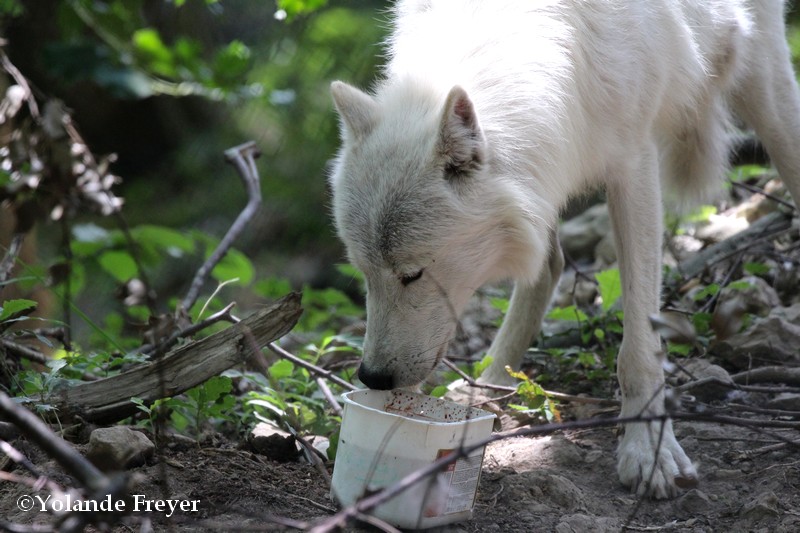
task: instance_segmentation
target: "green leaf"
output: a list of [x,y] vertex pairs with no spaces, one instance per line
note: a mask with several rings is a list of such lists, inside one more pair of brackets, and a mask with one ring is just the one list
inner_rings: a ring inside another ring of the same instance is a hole
[[490,301],[491,306],[500,311],[503,315],[507,314],[510,303],[509,299],[505,298],[493,297]]
[[448,391],[448,387],[444,385],[440,385],[436,387],[430,392],[430,396],[437,398],[442,398]]
[[602,310],[607,311],[618,301],[622,294],[622,290],[619,269],[609,269],[595,274],[595,278],[598,282],[598,288],[602,301]]
[[668,343],[668,353],[672,355],[687,356],[689,355],[693,347],[689,344],[672,343]]
[[477,363],[473,364],[473,377],[477,378],[482,375],[485,370],[490,366],[494,359],[491,355],[487,354]]
[[178,231],[166,227],[154,225],[143,225],[135,227],[131,231],[132,235],[139,245],[147,248],[163,250],[173,257],[180,257],[185,253],[190,253],[194,251],[195,247],[194,241]]
[[26,315],[36,309],[38,305],[36,301],[25,299],[14,299],[3,302],[2,307],[0,310],[0,322],[20,317],[21,316]]
[[218,281],[223,282],[235,279],[238,279],[238,283],[242,285],[249,285],[252,281],[255,275],[255,270],[252,263],[248,257],[241,252],[235,249],[230,249],[218,264],[212,269],[212,277]]
[[697,301],[701,300],[707,297],[716,295],[720,291],[720,287],[717,283],[712,283],[707,286],[703,289],[694,295],[694,300]]
[[16,17],[21,15],[24,13],[24,9],[21,3],[17,0],[0,0],[0,15],[12,17]]
[[138,270],[136,263],[127,251],[115,250],[110,250],[102,254],[98,259],[100,266],[108,273],[118,281],[124,283],[137,276]]
[[269,368],[269,373],[272,378],[276,380],[281,380],[289,377],[293,375],[294,369],[294,364],[290,361],[283,359],[272,364]]
[[277,0],[277,4],[278,8],[286,13],[287,20],[292,20],[296,15],[308,14],[314,12],[327,4],[327,0]]
[[742,165],[733,169],[729,172],[729,176],[732,181],[745,181],[751,178],[763,176],[770,173],[770,168],[759,165]]
[[285,295],[292,291],[291,283],[287,280],[282,278],[264,278],[266,279],[261,279],[254,284],[253,291],[258,295],[264,298],[271,299],[276,299]]
[[755,262],[748,262],[743,265],[744,271],[749,274],[754,275],[764,275],[768,274],[770,270],[769,266],[763,263]]
[[216,80],[224,84],[237,81],[246,74],[252,63],[250,50],[242,41],[235,40],[230,43],[224,48],[218,51],[214,59],[214,74]]
[[574,305],[573,305],[561,308],[554,308],[548,313],[547,318],[554,320],[575,321],[580,322],[584,322],[588,321],[588,316]]
[[738,280],[730,283],[728,286],[731,290],[746,290],[752,288],[753,284],[747,281],[743,280]]
[[215,376],[206,381],[204,385],[206,400],[208,402],[216,402],[221,396],[229,394],[232,388],[232,379],[226,376]]
[[135,49],[140,59],[147,63],[149,68],[158,74],[169,77],[175,77],[177,74],[175,68],[172,51],[164,44],[158,31],[152,28],[143,28],[134,32],[131,39]]
[[707,222],[711,216],[717,213],[717,208],[712,205],[701,205],[690,214],[684,217],[684,220],[688,222],[698,223],[701,222]]

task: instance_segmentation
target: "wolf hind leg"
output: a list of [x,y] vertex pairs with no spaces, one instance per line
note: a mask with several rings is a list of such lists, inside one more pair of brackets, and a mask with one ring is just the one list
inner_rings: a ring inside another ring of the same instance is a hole
[[564,260],[556,229],[550,233],[550,245],[548,261],[536,283],[529,285],[517,282],[514,288],[508,311],[501,327],[490,348],[489,354],[495,359],[480,378],[478,382],[500,385],[514,385],[516,380],[509,375],[505,368],[507,366],[517,369],[526,351],[541,329],[541,323],[563,270]]
[[738,81],[732,99],[733,111],[755,131],[782,179],[793,197],[795,205],[800,207],[800,90],[792,67],[789,50],[785,38],[783,14],[778,2],[758,3],[757,11],[759,32],[752,44],[752,59],[748,69]]

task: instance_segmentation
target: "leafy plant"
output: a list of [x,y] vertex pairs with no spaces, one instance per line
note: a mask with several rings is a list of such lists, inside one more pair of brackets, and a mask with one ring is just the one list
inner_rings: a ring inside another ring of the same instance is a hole
[[510,367],[506,367],[506,371],[513,377],[521,381],[517,384],[517,395],[525,404],[520,404],[512,403],[508,406],[518,411],[532,411],[537,412],[546,418],[549,423],[553,421],[560,422],[561,417],[555,402],[547,393],[543,387],[531,379],[523,372],[513,371]]
[[196,438],[200,436],[207,423],[211,421],[230,418],[235,404],[235,398],[232,394],[232,379],[227,376],[216,376],[202,384],[187,391],[184,395],[156,400],[152,405],[146,405],[142,399],[134,397],[130,399],[138,409],[148,415],[143,424],[150,426],[155,432],[158,426],[158,417],[164,413],[168,413],[171,424],[179,432],[192,432]]

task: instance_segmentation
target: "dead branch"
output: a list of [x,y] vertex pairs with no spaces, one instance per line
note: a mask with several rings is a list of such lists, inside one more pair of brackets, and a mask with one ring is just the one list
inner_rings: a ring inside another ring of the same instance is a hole
[[731,379],[736,383],[744,384],[757,383],[782,383],[796,386],[800,386],[800,368],[796,368],[781,366],[770,366],[757,368],[731,375]]
[[48,400],[69,415],[79,415],[85,420],[97,423],[107,423],[117,421],[135,413],[138,408],[130,401],[131,397],[139,397],[148,405],[161,397],[179,394],[248,359],[249,353],[246,336],[251,334],[259,346],[264,346],[289,332],[302,313],[299,294],[293,293],[226,329],[201,340],[184,345],[161,358],[118,375],[58,391]]
[[234,165],[244,183],[248,196],[248,202],[214,251],[197,271],[188,291],[179,308],[188,311],[196,301],[202,287],[213,269],[232,246],[234,242],[259,210],[262,202],[259,177],[255,163],[255,159],[260,154],[254,142],[249,142],[224,151],[226,160]]
[[791,227],[791,216],[781,212],[777,211],[765,216],[756,221],[746,229],[720,242],[706,248],[679,264],[678,269],[687,279],[698,275],[710,265],[737,254],[751,247],[765,238],[785,230]]
[[161,342],[158,346],[148,345],[143,346],[141,350],[144,354],[151,354],[159,350],[166,350],[172,347],[182,338],[188,338],[208,327],[220,321],[226,321],[230,323],[236,323],[240,321],[231,315],[231,310],[235,307],[235,303],[230,303],[221,310],[213,314],[205,319],[190,326],[174,333],[165,340]]
[[768,445],[758,448],[750,450],[744,450],[734,458],[737,460],[746,460],[751,459],[754,457],[775,451],[779,451],[791,447],[800,447],[800,440],[795,440],[791,442],[782,442]]

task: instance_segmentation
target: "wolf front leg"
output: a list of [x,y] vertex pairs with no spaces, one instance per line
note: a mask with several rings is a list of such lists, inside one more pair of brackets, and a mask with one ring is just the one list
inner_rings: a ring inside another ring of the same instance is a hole
[[514,385],[516,380],[509,375],[505,368],[507,366],[517,369],[526,351],[541,329],[541,323],[563,270],[564,260],[556,229],[550,232],[550,244],[548,260],[535,284],[529,285],[519,282],[515,284],[508,311],[501,327],[490,348],[489,353],[494,359],[492,363],[480,377],[479,382],[500,385]]
[[[664,375],[659,340],[649,323],[649,315],[659,312],[660,301],[662,217],[657,151],[653,143],[644,146],[640,159],[612,179],[607,188],[608,203],[614,232],[623,291],[623,338],[617,362],[617,372],[622,394],[621,417],[664,415]],[[640,495],[663,498],[676,496],[679,486],[685,486],[697,479],[695,468],[675,438],[671,421],[662,421],[626,424],[618,449],[618,472],[621,482]]]

